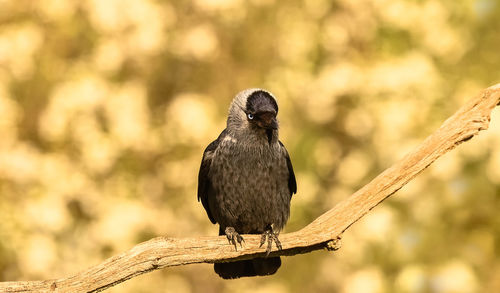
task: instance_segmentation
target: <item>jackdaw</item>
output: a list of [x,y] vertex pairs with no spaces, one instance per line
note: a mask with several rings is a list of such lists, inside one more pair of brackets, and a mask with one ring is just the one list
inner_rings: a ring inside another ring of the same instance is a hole
[[261,234],[261,246],[267,241],[267,253],[266,257],[240,261],[214,264],[214,270],[221,278],[228,279],[250,276],[261,276],[274,274],[281,265],[280,257],[267,257],[274,241],[278,249],[282,247],[278,239],[279,231],[283,228],[289,217],[291,196],[297,191],[296,180],[289,155],[283,144],[278,139],[278,124],[277,120],[278,106],[276,100],[270,92],[260,89],[247,89],[237,94],[230,105],[226,128],[222,132],[217,139],[208,145],[204,152],[198,178],[198,201],[201,201],[211,222],[219,224],[219,235],[225,235],[237,250],[237,243],[241,244],[244,240],[240,234]]

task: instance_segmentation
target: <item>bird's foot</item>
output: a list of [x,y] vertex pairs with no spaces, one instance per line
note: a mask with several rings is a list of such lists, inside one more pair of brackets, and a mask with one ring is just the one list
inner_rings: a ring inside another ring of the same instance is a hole
[[234,245],[236,252],[237,250],[237,243],[239,243],[241,248],[242,246],[242,242],[244,242],[244,240],[242,236],[232,227],[226,227],[225,232],[225,234],[229,242],[229,243]]
[[266,241],[266,237],[267,239],[266,258],[270,253],[272,249],[272,242],[274,241],[278,250],[282,250],[282,246],[280,241],[278,238],[279,232],[274,232],[273,227],[273,225],[269,225],[267,228],[261,235],[260,248]]

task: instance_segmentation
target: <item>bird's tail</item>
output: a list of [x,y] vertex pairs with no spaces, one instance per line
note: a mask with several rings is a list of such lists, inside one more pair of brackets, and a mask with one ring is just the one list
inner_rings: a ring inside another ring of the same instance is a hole
[[242,277],[261,276],[271,275],[275,273],[281,265],[281,261],[280,257],[271,257],[267,258],[258,258],[247,260],[233,262],[223,263],[214,263],[214,269],[217,274],[224,279],[233,279]]

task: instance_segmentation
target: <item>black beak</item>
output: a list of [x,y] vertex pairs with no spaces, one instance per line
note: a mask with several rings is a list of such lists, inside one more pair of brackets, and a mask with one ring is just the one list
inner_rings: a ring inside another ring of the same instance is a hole
[[269,126],[270,129],[274,129],[274,130],[278,129],[278,123],[276,118],[273,118],[271,121],[270,125]]
[[278,123],[276,118],[276,114],[273,110],[272,112],[266,112],[259,115],[259,126],[266,129],[271,129],[275,130],[278,129]]

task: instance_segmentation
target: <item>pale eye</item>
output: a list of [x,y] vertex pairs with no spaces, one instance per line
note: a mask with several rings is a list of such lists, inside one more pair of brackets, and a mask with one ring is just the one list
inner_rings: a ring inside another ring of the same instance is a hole
[[253,120],[254,119],[254,115],[250,113],[247,114],[248,119]]

